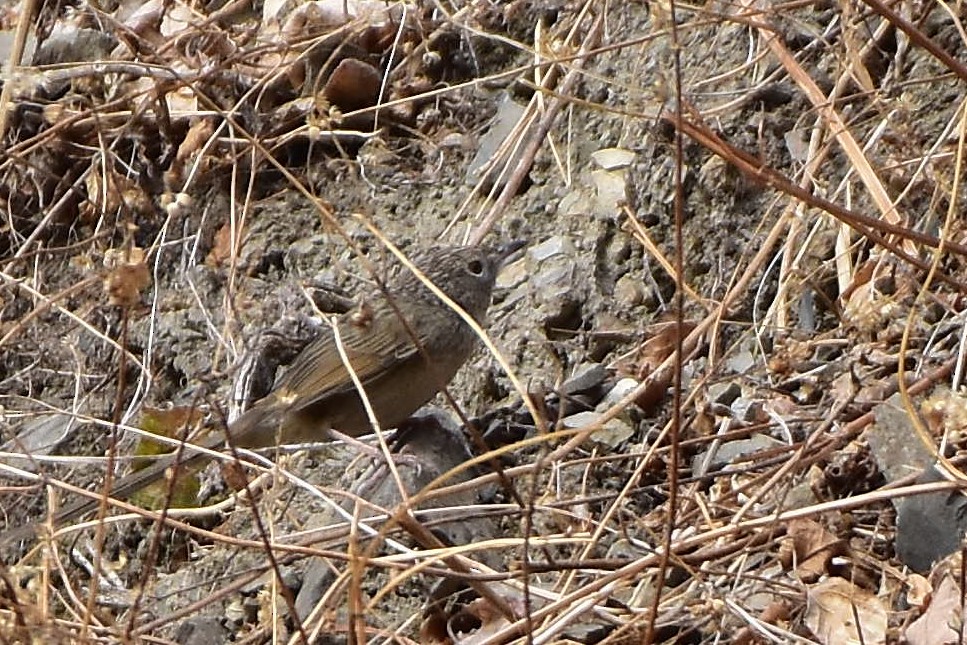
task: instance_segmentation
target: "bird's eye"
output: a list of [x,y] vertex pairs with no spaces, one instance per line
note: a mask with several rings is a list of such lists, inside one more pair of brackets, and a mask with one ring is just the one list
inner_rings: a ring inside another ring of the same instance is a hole
[[471,260],[467,266],[468,270],[472,275],[477,276],[481,276],[484,272],[484,266],[482,262],[478,260]]

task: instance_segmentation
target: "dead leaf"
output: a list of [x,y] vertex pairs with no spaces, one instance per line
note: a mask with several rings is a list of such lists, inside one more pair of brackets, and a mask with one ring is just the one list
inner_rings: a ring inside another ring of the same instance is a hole
[[[199,486],[198,478],[193,471],[188,477],[182,471],[172,484],[169,480],[159,481],[145,487],[132,496],[134,503],[150,508],[159,508],[167,502],[176,507],[188,507],[196,503]],[[139,427],[154,434],[174,439],[184,436],[187,429],[200,423],[203,418],[202,412],[196,407],[182,407],[168,409],[144,408],[142,412]],[[171,446],[148,438],[141,438],[135,450],[135,455],[144,457],[165,454],[171,451]],[[146,461],[135,461],[132,470],[136,471],[149,465]],[[170,497],[168,491],[173,484],[174,488]]]
[[854,292],[860,287],[869,283],[873,276],[874,271],[876,267],[876,261],[867,261],[853,272],[852,280],[847,288],[841,293],[841,299],[843,303],[849,302]]
[[924,608],[929,602],[933,592],[933,588],[929,581],[923,576],[917,573],[913,573],[907,576],[906,583],[907,588],[906,597],[907,603],[913,607]]
[[236,248],[233,242],[232,234],[233,228],[231,222],[227,222],[219,228],[215,235],[212,248],[205,260],[206,266],[216,267],[221,266],[227,262],[232,256],[233,252],[238,253],[240,246]]
[[796,574],[803,582],[813,582],[826,573],[830,560],[835,556],[845,555],[847,551],[846,545],[818,523],[809,519],[790,520],[787,530],[787,536],[782,549],[783,564],[787,567],[795,567]]
[[[964,628],[962,609],[962,593],[952,575],[948,571],[942,577],[930,598],[926,611],[909,626],[904,635],[909,645],[952,645],[962,642],[961,637],[967,637],[967,632]],[[959,625],[961,634],[956,630]]]
[[210,119],[201,119],[192,124],[178,148],[175,159],[179,162],[184,163],[194,157],[198,151],[200,151],[213,135],[215,128],[214,120]]
[[331,74],[324,87],[324,95],[327,100],[345,111],[357,110],[375,105],[377,101],[382,80],[380,73],[375,67],[357,59],[343,59]]
[[886,642],[887,612],[879,598],[841,578],[834,577],[823,581],[807,589],[807,606],[804,623],[821,643],[831,645],[876,645]]
[[168,112],[173,119],[183,119],[196,116],[199,110],[199,101],[197,96],[193,87],[189,85],[181,85],[165,93],[164,98]]
[[[462,637],[458,637],[454,642],[463,645],[473,645],[487,641],[501,630],[510,624],[507,618],[503,615],[484,598],[478,598],[467,605],[464,609],[466,613],[479,621],[479,627]],[[451,633],[458,633],[453,630],[451,626]],[[458,614],[455,618],[460,618]]]
[[105,263],[111,267],[104,281],[104,288],[111,304],[123,307],[132,307],[140,303],[142,291],[151,284],[151,274],[145,263],[143,250],[135,247],[126,253],[126,257],[122,258],[122,254],[117,252],[105,254]]
[[650,326],[644,332],[648,338],[629,359],[618,365],[618,372],[631,375],[639,381],[649,380],[649,385],[636,400],[636,404],[647,414],[655,408],[665,397],[673,375],[672,371],[667,369],[657,373],[657,369],[675,350],[678,336],[687,336],[695,327],[695,323],[685,322],[680,330],[675,322],[661,322]]
[[[758,618],[760,622],[772,625],[777,625],[782,622],[788,621],[790,614],[788,603],[784,601],[774,601],[765,607],[759,614]],[[733,645],[746,645],[759,642],[752,629],[748,627],[744,627],[738,631],[732,641]]]

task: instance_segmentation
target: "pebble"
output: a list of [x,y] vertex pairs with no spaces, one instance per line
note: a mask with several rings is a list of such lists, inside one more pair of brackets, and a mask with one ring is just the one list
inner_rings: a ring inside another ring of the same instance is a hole
[[605,148],[597,151],[591,154],[592,161],[600,168],[607,171],[623,169],[629,167],[635,160],[636,154],[630,150],[619,148]]
[[574,245],[567,237],[558,235],[551,237],[544,241],[528,249],[528,256],[537,263],[541,263],[548,259],[557,255],[574,253]]
[[615,302],[625,308],[632,308],[641,305],[645,300],[647,291],[640,279],[634,277],[630,274],[625,274],[616,283],[613,291],[613,295]]

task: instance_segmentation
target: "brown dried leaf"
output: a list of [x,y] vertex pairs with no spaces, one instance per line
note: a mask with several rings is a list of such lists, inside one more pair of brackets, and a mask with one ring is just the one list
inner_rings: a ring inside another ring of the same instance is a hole
[[191,126],[185,136],[176,153],[176,160],[183,163],[194,157],[197,152],[200,151],[212,136],[214,132],[215,126],[213,119],[200,119]]
[[804,582],[813,582],[827,572],[829,562],[834,556],[845,555],[847,550],[846,545],[815,521],[807,519],[799,519],[790,521],[780,555],[785,566],[790,567],[795,566],[796,575]]
[[165,173],[165,181],[168,188],[172,190],[177,190],[187,177],[186,168],[204,148],[205,144],[210,140],[214,133],[215,125],[212,119],[200,119],[192,124],[178,148],[175,158],[170,167]]
[[856,290],[860,287],[869,283],[873,276],[876,265],[876,261],[868,261],[862,265],[853,273],[853,277],[851,282],[841,295],[841,299],[844,303],[848,302]]
[[467,605],[463,610],[469,615],[475,618],[479,623],[479,627],[473,630],[472,635],[458,639],[456,643],[471,642],[482,642],[495,635],[509,624],[508,618],[501,614],[486,598],[478,598]]
[[646,331],[646,335],[651,335],[640,348],[638,353],[640,369],[645,370],[647,374],[652,372],[674,352],[678,338],[687,336],[696,326],[691,322],[685,322],[680,330],[675,322],[662,322],[651,326]]
[[91,172],[86,176],[85,183],[87,195],[87,200],[93,207],[96,212],[107,212],[116,211],[122,203],[118,182],[121,178],[106,179],[101,172]]
[[168,92],[164,96],[167,108],[173,118],[183,118],[192,116],[198,113],[198,98],[193,88],[187,85],[185,85]]
[[135,248],[126,253],[114,251],[106,254],[105,261],[109,267],[109,271],[104,281],[104,288],[111,304],[124,307],[132,307],[140,303],[141,292],[151,284],[151,274],[145,263],[143,249]]
[[925,399],[920,407],[921,414],[934,437],[944,435],[955,440],[962,439],[964,431],[967,426],[967,399],[944,388],[938,388]]
[[356,110],[375,105],[377,101],[382,80],[379,72],[375,67],[357,59],[343,59],[331,74],[324,87],[324,96],[328,101],[346,111]]
[[907,576],[905,583],[907,588],[906,601],[910,606],[922,609],[926,607],[930,600],[934,589],[928,579],[921,575],[916,573],[912,573]]
[[[223,226],[219,228],[215,235],[212,248],[205,260],[206,266],[216,267],[220,266],[227,262],[232,257],[233,249],[232,229],[231,222],[226,222]],[[240,249],[240,247],[233,250],[237,253]]]
[[686,337],[695,327],[694,323],[686,321],[680,330],[676,322],[660,322],[650,326],[644,331],[648,339],[638,347],[637,351],[629,358],[618,365],[617,370],[619,374],[629,375],[639,381],[643,381],[651,376],[649,385],[636,400],[636,404],[647,413],[654,409],[665,397],[673,375],[671,370],[656,371],[665,360],[674,353],[679,335]]
[[858,388],[853,372],[847,371],[837,376],[833,381],[830,390],[832,398],[831,408],[836,408],[845,403],[855,400],[856,394]]
[[907,595],[908,602],[923,609],[922,613],[909,627],[904,635],[909,645],[952,645],[963,642],[963,637],[967,637],[967,630],[963,618],[963,592],[960,588],[958,581],[962,567],[959,553],[946,558],[934,566],[927,581],[920,576],[911,575],[907,582],[910,589]]
[[204,18],[196,15],[188,5],[184,3],[170,3],[164,12],[160,25],[160,34],[167,39],[171,39],[176,37],[191,28],[195,22],[199,22]]
[[[789,620],[790,612],[788,603],[784,601],[776,600],[765,607],[759,614],[758,618],[760,622],[767,624],[775,625]],[[733,641],[733,645],[745,645],[758,642],[753,631],[746,626],[737,632]]]
[[820,642],[829,645],[877,645],[886,642],[887,612],[881,600],[864,589],[855,586],[846,580],[834,577],[810,587],[807,591],[807,609],[803,621]]
[[[160,32],[161,24],[164,14],[165,3],[161,0],[149,0],[146,2],[128,3],[128,7],[123,7],[119,9],[117,17],[124,27],[137,37],[141,41],[147,41],[153,46],[159,46],[163,44],[164,40]],[[134,7],[133,11],[125,10]]]

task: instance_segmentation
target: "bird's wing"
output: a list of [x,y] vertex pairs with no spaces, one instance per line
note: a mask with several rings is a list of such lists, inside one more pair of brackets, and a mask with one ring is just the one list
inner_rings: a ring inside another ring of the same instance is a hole
[[[354,372],[364,386],[386,373],[387,369],[417,356],[419,352],[405,327],[391,311],[367,321],[364,315],[353,317],[352,313],[339,317],[338,324],[340,340]],[[280,379],[273,391],[276,401],[288,401],[292,410],[299,410],[330,397],[354,390],[355,386],[349,378],[331,329],[326,329],[323,334],[306,348]]]

